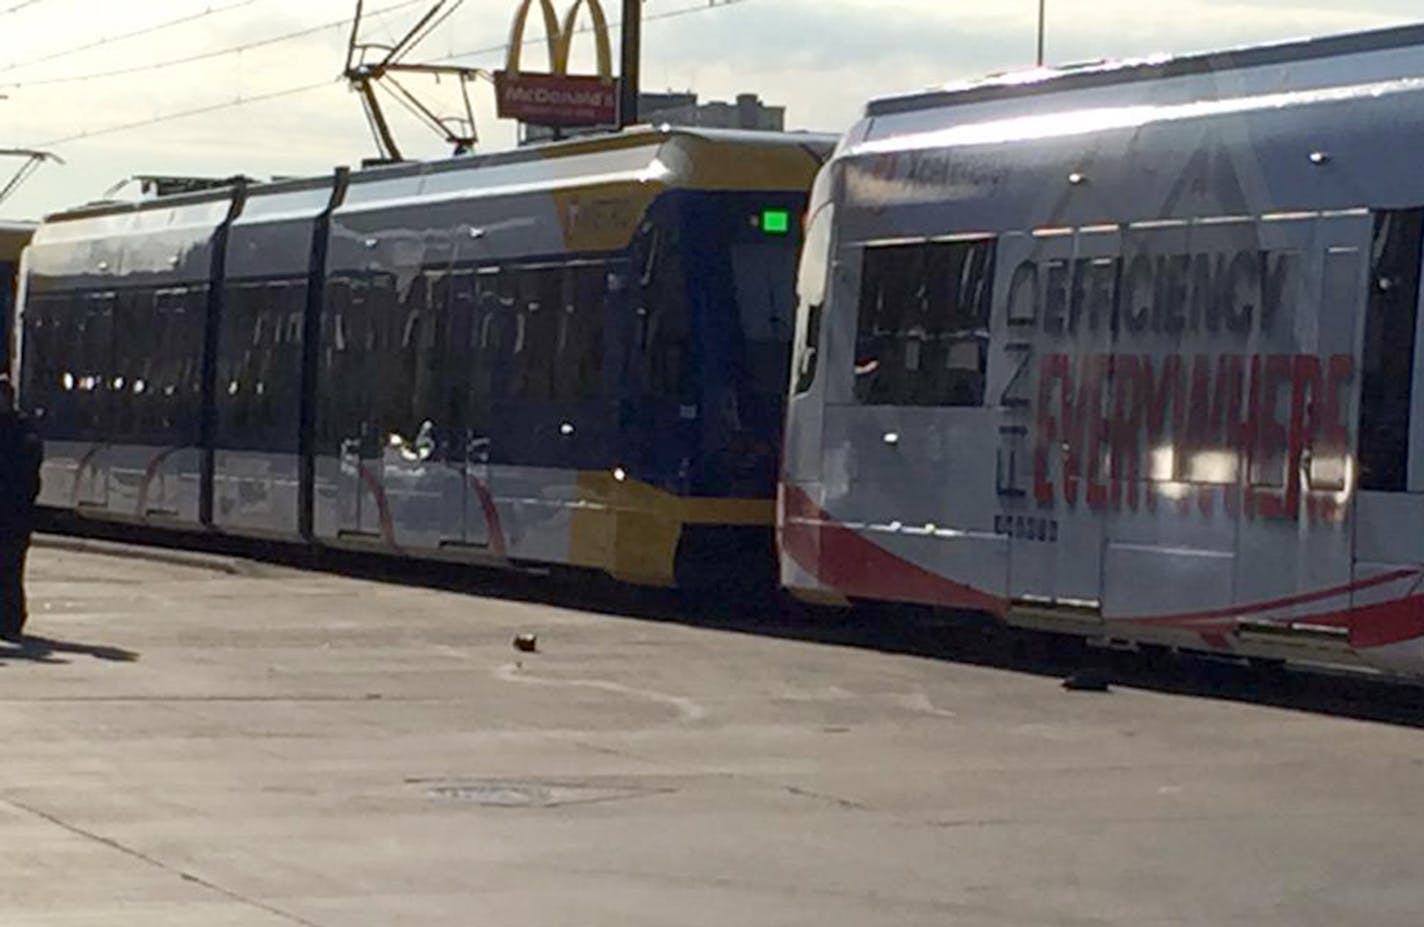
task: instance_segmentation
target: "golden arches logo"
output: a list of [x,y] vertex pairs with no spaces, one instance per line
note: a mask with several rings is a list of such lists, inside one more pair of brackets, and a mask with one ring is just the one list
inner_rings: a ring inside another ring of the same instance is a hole
[[[560,20],[553,0],[538,0],[544,21],[551,73],[558,76],[567,76],[570,55],[579,15],[586,3],[593,25],[593,31],[597,47],[598,77],[608,83],[614,79],[611,43],[608,21],[601,0],[575,0]],[[509,75],[519,75],[526,27],[534,0],[521,0],[512,27],[506,69]]]

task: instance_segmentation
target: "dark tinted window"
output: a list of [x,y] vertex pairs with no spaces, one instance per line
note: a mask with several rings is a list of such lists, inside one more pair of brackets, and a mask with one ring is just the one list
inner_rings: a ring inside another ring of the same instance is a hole
[[95,439],[105,434],[108,426],[108,379],[114,368],[114,310],[117,294],[110,292],[77,294],[60,310],[75,317],[75,352],[65,382],[72,399],[70,406],[75,435]]
[[565,284],[565,299],[561,308],[555,367],[555,396],[561,400],[571,401],[595,399],[603,395],[604,324],[608,271],[604,265],[582,265],[568,268]]
[[866,248],[864,256],[855,367],[857,401],[871,405],[979,406],[984,404],[995,242],[986,240],[920,243]]
[[640,291],[637,309],[638,325],[633,355],[639,366],[639,378],[648,394],[673,398],[689,397],[695,389],[691,367],[692,335],[683,264],[674,226],[654,230],[648,240],[646,256],[640,280]]
[[84,440],[166,447],[190,445],[199,441],[202,410],[202,358],[207,309],[207,287],[202,286],[36,295],[27,306],[24,384],[26,404],[43,417],[46,435],[53,439]]
[[26,408],[41,418],[45,435],[54,438],[77,436],[78,427],[73,415],[74,375],[71,371],[78,344],[76,319],[66,297],[30,294],[24,314],[23,355],[21,390],[21,401]]
[[297,450],[301,381],[302,327],[307,291],[306,279],[285,281],[265,281],[230,284],[225,293],[218,353],[215,399],[218,445],[225,448],[288,452]]
[[356,439],[376,440],[370,425],[375,410],[375,385],[381,371],[376,352],[378,343],[371,306],[371,282],[365,277],[334,277],[326,285],[326,308],[323,314],[320,350],[317,431],[318,446],[333,453],[343,442]]
[[796,312],[795,277],[797,250],[795,240],[773,242],[733,244],[731,254],[742,344],[743,374],[748,385],[753,391],[765,394],[784,395],[789,379],[790,345]]
[[474,436],[488,435],[497,398],[543,401],[578,401],[603,396],[604,319],[607,287],[606,267],[591,265],[426,269],[401,292],[391,276],[333,278],[328,282],[319,358],[318,439],[328,450],[353,439],[364,439],[369,453],[393,434],[412,439],[429,420],[448,447],[467,430]]
[[174,446],[198,443],[202,416],[202,370],[207,301],[207,286],[125,291],[119,294],[113,321],[114,363],[108,380],[109,438],[114,441],[160,446]]
[[1360,436],[1360,483],[1363,490],[1402,491],[1407,487],[1408,447],[1417,308],[1420,285],[1421,231],[1424,227],[1424,209],[1381,212],[1376,216],[1370,297],[1365,328]]
[[516,301],[514,319],[513,361],[511,370],[510,395],[518,399],[545,400],[554,398],[555,364],[564,300],[564,267],[546,267],[542,268],[521,268],[515,271]]

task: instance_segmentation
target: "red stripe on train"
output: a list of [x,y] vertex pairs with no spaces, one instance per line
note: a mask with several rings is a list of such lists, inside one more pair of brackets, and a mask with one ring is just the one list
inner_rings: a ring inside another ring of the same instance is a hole
[[1204,622],[1211,623],[1265,613],[1271,611],[1338,598],[1360,591],[1406,579],[1421,577],[1421,569],[1409,568],[1393,571],[1363,580],[1320,590],[1249,605],[1229,607],[1205,611],[1157,617],[1130,619],[1135,622],[1146,625],[1160,624],[1171,625]]
[[[850,528],[837,523],[800,488],[782,484],[781,544],[783,552],[825,586],[849,597],[908,602],[982,611],[1001,616],[1008,612],[1008,600],[949,579],[891,553]],[[1424,594],[1410,594],[1383,602],[1314,614],[1283,617],[1276,620],[1348,630],[1350,646],[1365,650],[1424,638]],[[1111,619],[1109,623],[1180,629],[1201,634],[1209,645],[1220,646],[1242,617],[1323,601],[1402,580],[1424,577],[1424,571],[1408,568],[1344,585],[1250,605],[1174,615]]]
[[[1411,595],[1374,604],[1314,614],[1296,615],[1274,619],[1275,623],[1312,625],[1349,631],[1349,645],[1356,649],[1369,649],[1402,643],[1424,637],[1424,596]],[[1200,632],[1218,633],[1233,630],[1236,623],[1229,619],[1217,619],[1206,625],[1193,616],[1162,616],[1158,617],[1114,620],[1141,626],[1162,627]],[[1246,607],[1236,613],[1243,617],[1257,612],[1256,607]]]
[[946,578],[894,555],[845,526],[837,524],[800,488],[783,484],[782,493],[784,509],[781,537],[782,549],[803,568],[824,584],[847,596],[929,604],[1004,615],[1008,601]]

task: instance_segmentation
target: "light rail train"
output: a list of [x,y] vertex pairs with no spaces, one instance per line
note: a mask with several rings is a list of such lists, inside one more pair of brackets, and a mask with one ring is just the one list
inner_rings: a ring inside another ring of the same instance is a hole
[[808,599],[922,602],[1129,646],[1157,645],[1251,658],[1331,663],[1414,676],[1424,674],[1424,370],[1419,351],[1424,182],[1415,153],[1424,147],[1424,29],[1409,28],[1194,57],[1117,63],[1025,75],[873,102],[816,182],[807,234],[779,510],[783,585]]
[[633,584],[694,586],[773,574],[774,493],[795,302],[793,286],[807,192],[834,139],[810,135],[643,130],[507,153],[168,196],[134,205],[101,204],[50,217],[39,229],[26,256],[20,376],[23,404],[38,417],[47,444],[41,504],[89,518],[501,566],[532,564],[596,569]]
[[89,517],[500,566],[561,565],[600,570],[628,583],[721,589],[779,567],[781,586],[807,601],[924,603],[1108,643],[1423,676],[1424,660],[1424,363],[1416,363],[1424,238],[1424,181],[1413,160],[1424,139],[1424,28],[1408,28],[1211,54],[1040,71],[873,102],[822,168],[834,140],[679,130],[645,131],[521,152],[72,211],[46,221],[28,252],[23,321],[22,398],[41,415],[49,453],[44,504]]

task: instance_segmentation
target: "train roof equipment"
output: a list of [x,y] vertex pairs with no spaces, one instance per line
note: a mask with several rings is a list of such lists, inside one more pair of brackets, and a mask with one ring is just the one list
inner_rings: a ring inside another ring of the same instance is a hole
[[[399,189],[411,196],[441,198],[457,191],[458,195],[499,196],[599,183],[629,182],[660,187],[779,189],[798,184],[808,157],[820,163],[831,153],[838,138],[832,135],[806,132],[784,133],[642,125],[619,133],[523,147],[505,151],[429,161],[407,161],[372,166],[349,174],[353,189],[372,184]],[[332,186],[332,174],[263,182],[240,178],[201,185],[164,184],[157,198],[134,202],[104,201],[76,206],[47,216],[45,225],[93,216],[110,216],[230,198],[239,186],[248,197]],[[745,163],[693,156],[699,154],[715,154],[720,150],[762,154],[753,170]]]

